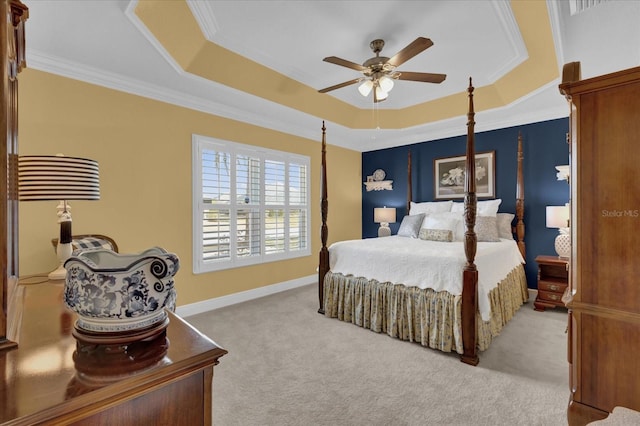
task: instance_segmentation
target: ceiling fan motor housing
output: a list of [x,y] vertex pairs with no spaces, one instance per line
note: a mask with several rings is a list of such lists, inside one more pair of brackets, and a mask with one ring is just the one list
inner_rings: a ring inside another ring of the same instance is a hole
[[383,49],[385,42],[381,39],[377,39],[370,42],[370,47],[375,54],[378,55],[381,50]]

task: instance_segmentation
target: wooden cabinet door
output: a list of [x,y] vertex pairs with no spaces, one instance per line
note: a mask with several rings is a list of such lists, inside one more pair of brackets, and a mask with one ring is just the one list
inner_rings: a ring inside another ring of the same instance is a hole
[[636,360],[640,347],[640,264],[637,260],[637,231],[640,226],[640,177],[638,166],[640,162],[640,67],[560,86],[571,103],[571,186],[571,219],[572,241],[571,274],[572,299],[568,305],[571,310],[570,332],[571,398],[569,417],[571,424],[582,424],[586,421],[606,416],[617,405],[640,411],[640,361]]

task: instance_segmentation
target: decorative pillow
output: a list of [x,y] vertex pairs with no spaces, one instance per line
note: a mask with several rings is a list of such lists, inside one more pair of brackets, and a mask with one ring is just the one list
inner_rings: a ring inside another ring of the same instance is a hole
[[435,229],[421,228],[419,234],[419,238],[423,240],[437,241],[444,242],[453,242],[453,233],[451,230],[439,229]]
[[443,212],[449,212],[453,203],[452,201],[442,201],[438,202],[427,202],[417,203],[411,202],[409,215],[415,215],[423,213],[427,214]]
[[[492,200],[478,201],[477,203],[477,207],[476,216],[496,216],[497,213],[502,200],[500,199],[496,199]],[[451,208],[451,212],[464,212],[464,202],[454,202]]]
[[514,220],[515,215],[510,213],[497,213],[496,217],[497,221],[498,234],[500,238],[513,239],[512,224],[513,218]]
[[114,250],[114,247],[108,240],[94,237],[83,237],[83,238],[72,239],[72,249],[75,250],[102,249]]
[[424,214],[419,214],[417,215],[408,215],[403,218],[397,234],[398,236],[402,236],[414,238],[418,238],[419,231],[424,218]]
[[477,242],[499,242],[500,240],[498,232],[497,222],[497,218],[494,216],[477,216],[476,219],[475,230],[477,237]]

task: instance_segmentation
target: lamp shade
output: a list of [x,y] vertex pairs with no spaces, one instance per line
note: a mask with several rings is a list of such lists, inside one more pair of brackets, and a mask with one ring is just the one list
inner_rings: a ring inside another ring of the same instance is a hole
[[385,91],[379,86],[378,85],[375,89],[376,98],[380,101],[385,99],[388,97],[388,93]]
[[359,91],[362,96],[368,96],[371,91],[373,87],[373,82],[370,80],[365,80],[358,88]]
[[546,227],[551,228],[569,228],[569,221],[570,217],[569,212],[569,206],[546,206]]
[[374,208],[374,223],[396,223],[396,208],[390,208],[384,207],[382,208]]
[[20,156],[18,160],[18,177],[19,201],[71,200],[100,200],[99,169],[97,161],[81,158],[61,156]]
[[394,81],[390,78],[386,76],[382,76],[379,80],[379,85],[381,89],[388,93],[394,86]]

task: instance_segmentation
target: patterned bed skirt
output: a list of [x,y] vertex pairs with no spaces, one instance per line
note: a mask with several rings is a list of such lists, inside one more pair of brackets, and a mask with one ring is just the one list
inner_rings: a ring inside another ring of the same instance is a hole
[[[361,277],[347,276],[329,271],[324,279],[324,302],[325,316],[352,323],[379,333],[383,332],[394,338],[419,343],[424,346],[446,352],[454,351],[463,354],[462,328],[461,324],[462,300],[461,296],[455,296],[445,291],[437,292],[431,289],[423,289],[385,282],[383,283]],[[482,351],[488,348],[493,338],[497,336],[519,308],[529,299],[523,264],[510,271],[507,277],[490,292],[491,315],[490,320],[484,322],[477,312],[478,336],[478,350]]]

